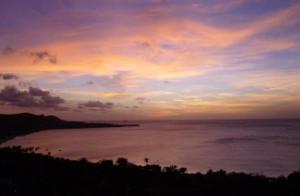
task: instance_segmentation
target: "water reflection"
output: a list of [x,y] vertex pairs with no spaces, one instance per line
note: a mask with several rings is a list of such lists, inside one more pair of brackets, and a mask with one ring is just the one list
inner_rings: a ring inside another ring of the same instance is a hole
[[143,122],[140,127],[111,128],[93,129],[63,130],[58,130],[44,131],[21,137],[18,137],[2,145],[4,146],[15,145],[21,145],[25,147],[40,146],[39,152],[46,153],[50,151],[53,156],[64,157],[72,159],[78,159],[84,157],[92,161],[96,162],[103,159],[115,159],[121,157],[126,157],[130,161],[137,164],[144,164],[144,158],[149,157],[149,163],[156,163],[166,166],[173,164],[183,167],[187,167],[189,172],[205,172],[209,169],[224,169],[228,171],[238,171],[254,173],[262,173],[268,175],[276,176],[289,173],[299,169],[300,161],[300,148],[294,147],[300,145],[300,129],[294,128],[299,126],[299,122],[288,123],[289,127],[294,127],[292,131],[287,131],[286,126],[278,126],[275,124],[266,126],[266,123],[261,126],[241,126],[242,122],[238,122],[236,127],[232,121],[228,127],[228,121],[223,125],[219,122],[217,125],[212,123],[190,123],[184,122],[175,124],[171,122],[166,121],[162,122]]

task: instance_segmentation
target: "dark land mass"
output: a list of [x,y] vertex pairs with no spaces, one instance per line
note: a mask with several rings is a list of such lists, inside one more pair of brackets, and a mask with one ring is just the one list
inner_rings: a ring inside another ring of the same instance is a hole
[[60,158],[55,158],[50,156],[34,153],[33,149],[22,149],[18,147],[0,149],[0,195],[7,196],[7,195],[54,196],[64,196],[68,195],[73,196],[81,195],[85,196],[96,195],[109,196],[113,195],[144,196],[174,196],[178,195],[182,196],[193,195],[218,196],[234,196],[232,195],[245,196],[261,195],[268,196],[300,196],[300,171],[292,173],[286,177],[279,177],[273,178],[255,174],[233,173],[227,173],[223,170],[217,171],[209,171],[205,174],[198,173],[194,174],[185,173],[185,168],[179,168],[173,166],[162,168],[158,165],[152,165],[138,166],[130,163],[124,158],[119,158],[115,163],[110,160],[104,160],[97,163],[90,163],[85,159],[81,159],[77,161]]
[[136,124],[122,124],[100,123],[90,123],[75,121],[66,121],[53,116],[36,115],[28,113],[22,113],[20,114],[11,114],[13,115],[0,114],[0,142],[11,139],[16,136],[26,135],[31,133],[44,130],[57,129],[62,129],[85,128],[94,128],[113,127],[136,126],[140,126]]
[[[217,171],[209,171],[205,174],[198,173],[192,174],[186,173],[186,168],[177,168],[176,166],[162,167],[158,165],[152,165],[138,166],[130,163],[124,158],[119,158],[115,163],[111,160],[103,160],[96,163],[90,163],[84,158],[76,161],[39,154],[34,152],[34,148],[23,149],[20,147],[13,147],[9,148],[0,148],[0,195],[7,196],[13,195],[24,196],[63,196],[67,195],[74,196],[81,195],[86,196],[95,195],[110,196],[114,195],[139,196],[174,196],[179,195],[184,196],[188,195],[223,196],[241,195],[246,196],[251,195],[300,196],[300,171],[295,172],[285,177],[268,177],[256,174],[232,173],[227,173],[223,170]],[[139,125],[119,125],[104,123],[90,123],[69,121],[65,121],[53,116],[34,115],[32,114],[25,113],[14,115],[0,115],[0,142],[21,135],[32,133],[37,131],[53,129],[87,128],[137,126]],[[146,163],[149,161],[145,158]]]

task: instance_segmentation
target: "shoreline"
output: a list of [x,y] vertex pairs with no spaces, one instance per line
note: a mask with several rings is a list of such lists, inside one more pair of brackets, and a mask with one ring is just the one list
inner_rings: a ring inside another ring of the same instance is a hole
[[8,115],[4,114],[0,114],[0,145],[5,142],[12,139],[17,136],[22,136],[37,132],[49,130],[68,129],[74,129],[95,128],[103,128],[118,127],[141,126],[138,124],[123,124],[101,123],[89,123],[78,121],[67,121],[60,119],[56,116],[52,116],[36,115],[28,113],[21,113],[19,114],[10,114]]
[[2,144],[15,138],[15,137],[24,136],[39,132],[46,131],[62,130],[67,129],[89,129],[106,128],[120,128],[125,127],[140,126],[139,124],[130,124],[128,125],[115,125],[107,127],[88,127],[72,128],[64,128],[50,129],[46,129],[34,131],[26,134],[16,135],[8,138],[2,139],[0,139],[0,149]]
[[1,145],[10,140],[15,138],[16,137],[11,137],[13,138],[0,140],[0,147],[1,149]]
[[[92,164],[95,164],[100,161],[91,161],[87,158],[83,156],[80,158],[69,158],[62,156],[57,156],[53,155],[51,150],[47,149],[46,151],[40,152],[36,151],[36,147],[40,150],[40,146],[32,146],[24,147],[20,145],[14,146],[6,145],[8,146],[3,146],[1,145],[10,140],[5,141],[1,143],[0,141],[0,151],[1,149],[10,148],[19,148],[26,151],[30,148],[29,152],[34,154],[51,157],[54,159],[62,159],[70,161],[77,161],[80,159],[84,159],[88,162]],[[300,166],[299,169],[292,170],[289,172],[284,173],[286,174],[281,173],[276,175],[270,174],[266,174],[263,172],[250,172],[239,170],[241,171],[233,170],[227,170],[223,168],[219,168],[215,169],[209,168],[207,170],[203,170],[199,169],[188,172],[189,167],[178,165],[181,167],[186,168],[186,173],[191,175],[211,170],[212,171],[216,171],[220,170],[225,171],[228,173],[241,173],[247,175],[256,175],[263,176],[269,178],[273,178],[286,177],[290,174],[297,171],[300,171]],[[172,163],[168,164],[152,163],[152,164],[156,165],[156,164],[162,167],[167,167],[169,164],[170,166],[175,165]],[[132,164],[139,167],[139,166],[143,166],[143,164],[135,163],[133,162]],[[122,157],[122,155],[119,156],[114,158],[108,159],[113,161],[118,159],[118,157]],[[104,158],[99,158],[99,160],[107,160]],[[124,157],[124,158],[128,159],[125,157]]]
[[[32,129],[27,133],[17,134],[13,136],[7,137],[3,139],[0,140],[0,148],[2,148],[4,147],[3,144],[9,141],[14,139],[14,138],[19,136],[23,136],[37,132],[44,131],[48,131],[62,129],[76,129],[93,128],[104,128],[121,127],[136,126],[140,126],[137,124],[114,124],[102,123],[100,125],[102,126],[98,127],[94,126],[96,125],[98,126],[100,124],[95,123],[88,123],[88,125],[93,125],[93,127],[83,127],[85,126],[77,127],[63,127],[57,128],[45,129],[37,130],[39,129],[32,130]],[[279,177],[280,175],[267,175],[265,176],[274,177]],[[248,173],[242,172],[246,174],[250,174],[252,173]],[[258,173],[256,174],[260,174],[264,175],[266,174]],[[289,174],[285,173],[284,176],[288,175]],[[196,171],[192,171],[193,173],[198,172]],[[53,158],[57,158],[59,157],[55,157]],[[82,125],[87,125],[85,124],[84,124]],[[1,128],[0,130],[1,132]],[[191,174],[193,174],[192,172]],[[103,126],[104,125],[106,126]]]

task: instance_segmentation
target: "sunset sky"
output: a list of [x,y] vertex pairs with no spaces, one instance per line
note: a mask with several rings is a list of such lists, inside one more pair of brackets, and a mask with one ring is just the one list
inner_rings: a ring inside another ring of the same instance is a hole
[[270,118],[300,118],[300,0],[133,0],[1,0],[0,5],[0,113],[9,113],[30,112],[38,114],[53,114],[65,119],[82,120],[187,119]]

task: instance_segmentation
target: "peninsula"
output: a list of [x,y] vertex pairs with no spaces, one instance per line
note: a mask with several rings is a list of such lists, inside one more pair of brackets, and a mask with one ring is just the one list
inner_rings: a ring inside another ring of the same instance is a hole
[[138,126],[138,124],[123,124],[101,123],[91,123],[76,121],[67,121],[57,118],[59,117],[53,116],[37,115],[29,113],[21,113],[19,114],[0,114],[0,143],[7,140],[14,138],[14,137],[28,134],[44,130],[61,129],[68,129],[91,128],[96,128],[115,127]]

